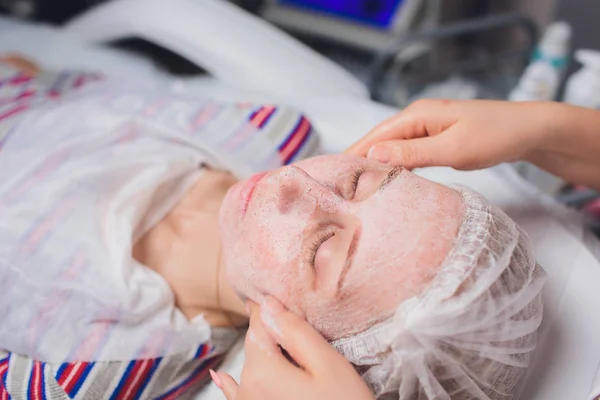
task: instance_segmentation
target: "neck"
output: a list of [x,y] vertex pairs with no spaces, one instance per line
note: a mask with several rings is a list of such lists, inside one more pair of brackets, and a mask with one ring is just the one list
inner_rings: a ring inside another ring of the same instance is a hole
[[247,321],[244,303],[236,295],[226,277],[218,232],[219,230],[218,217],[220,206],[229,187],[235,183],[235,178],[226,172],[207,169],[198,181],[163,219],[136,243],[133,249],[134,258],[159,274],[167,281],[174,295],[176,305],[189,320],[202,314],[212,326],[243,326]]
[[230,319],[230,323],[237,326],[244,325],[248,322],[248,313],[246,310],[246,306],[235,292],[227,279],[224,263],[222,244],[220,248],[216,269],[217,279],[217,303],[220,307],[222,313]]
[[244,303],[237,295],[229,283],[226,274],[221,247],[220,246],[216,262],[211,265],[212,273],[207,273],[206,276],[214,276],[215,288],[214,294],[210,300],[203,305],[180,305],[180,309],[187,317],[191,319],[202,313],[205,319],[213,326],[218,327],[240,328],[248,324],[248,314]]

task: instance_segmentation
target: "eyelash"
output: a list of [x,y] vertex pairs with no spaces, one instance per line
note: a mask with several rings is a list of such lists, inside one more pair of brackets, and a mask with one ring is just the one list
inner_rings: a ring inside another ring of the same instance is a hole
[[[320,246],[326,241],[332,238],[335,234],[334,230],[329,229],[324,231],[320,233],[311,246],[309,254],[310,256],[309,260],[308,260],[313,267],[315,266],[315,262],[316,256]],[[351,182],[351,191],[354,196],[356,192],[361,175],[364,173],[364,169],[361,168],[356,170],[353,174]]]
[[322,232],[321,232],[313,243],[310,249],[310,263],[314,268],[317,253],[321,245],[326,241],[330,239],[335,235],[335,231],[331,230],[327,230]]
[[355,195],[357,190],[359,181],[361,176],[364,172],[364,170],[363,169],[359,169],[354,172],[351,183],[351,187],[353,195]]

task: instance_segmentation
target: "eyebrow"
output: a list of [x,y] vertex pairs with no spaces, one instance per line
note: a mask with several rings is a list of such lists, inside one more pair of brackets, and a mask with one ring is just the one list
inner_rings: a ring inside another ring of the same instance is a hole
[[379,191],[383,189],[388,185],[401,174],[404,169],[402,166],[396,166],[389,172],[387,176],[382,182],[379,188],[378,189]]

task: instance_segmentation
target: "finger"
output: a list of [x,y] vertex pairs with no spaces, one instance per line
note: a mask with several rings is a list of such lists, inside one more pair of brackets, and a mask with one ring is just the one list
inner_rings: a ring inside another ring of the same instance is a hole
[[[254,352],[264,353],[267,355],[271,355],[280,353],[280,351],[276,341],[268,333],[263,326],[260,315],[260,308],[254,302],[248,302],[248,306],[250,314],[250,321],[248,330],[246,334],[246,340],[245,347],[246,357],[252,357]],[[261,353],[260,356],[264,356]]]
[[[304,372],[292,364],[284,355],[278,346],[273,348],[265,346],[258,337],[255,331],[249,329],[247,333],[245,344],[245,364],[250,368],[260,368],[261,375],[270,376],[274,373],[277,375],[282,375],[286,373],[295,374],[301,374]],[[269,335],[265,331],[264,334]]]
[[334,357],[340,358],[345,361],[313,327],[305,321],[293,313],[288,311],[276,300],[269,296],[261,306],[261,316],[263,324],[269,333],[275,337],[278,342],[303,369],[312,375],[318,374],[323,371],[327,371],[327,362],[323,360],[330,360]]
[[227,400],[235,400],[237,396],[237,392],[239,387],[237,383],[229,374],[223,373],[217,373],[210,369],[210,373],[213,380],[218,388],[221,389]]
[[399,165],[409,169],[433,166],[448,166],[461,169],[465,166],[472,157],[468,152],[458,135],[453,135],[451,127],[444,135],[408,140],[400,140],[384,142],[374,145],[369,151],[367,157],[380,162],[392,165]]
[[250,312],[250,325],[246,335],[245,348],[246,359],[249,364],[253,364],[260,365],[263,370],[271,369],[281,371],[287,370],[292,371],[296,368],[286,359],[274,337],[266,330],[261,318],[260,309],[255,303],[249,304]]
[[[284,356],[279,347],[273,338],[265,329],[255,308],[251,313],[251,322],[246,336],[245,347],[246,357],[244,365],[244,369],[245,373],[242,374],[242,385],[249,385],[262,390],[268,390],[273,393],[283,390],[289,390],[289,388],[282,389],[283,381],[287,385],[304,386],[310,378],[310,374],[295,366]],[[273,381],[274,377],[277,377],[277,381]],[[272,397],[275,398],[284,398],[282,397]]]
[[409,139],[426,136],[427,132],[425,125],[418,120],[410,116],[406,116],[399,114],[385,120],[374,128],[345,151],[345,153],[354,154],[360,156],[366,156],[369,149],[375,144],[383,141]]
[[370,132],[349,148],[346,152],[361,156],[365,156],[372,146],[382,141],[412,139],[430,136],[434,136],[444,131],[456,123],[455,113],[453,110],[456,102],[432,100],[424,100],[416,102],[401,112],[385,120],[372,129]]

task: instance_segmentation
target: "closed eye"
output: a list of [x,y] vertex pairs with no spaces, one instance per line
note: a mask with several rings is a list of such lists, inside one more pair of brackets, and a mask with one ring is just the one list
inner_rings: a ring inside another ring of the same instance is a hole
[[361,177],[365,170],[360,168],[356,170],[350,175],[346,175],[341,183],[340,193],[342,197],[346,200],[353,200],[356,194],[358,187],[359,182]]
[[351,183],[351,193],[353,193],[353,197],[355,195],[357,190],[359,181],[361,176],[364,171],[363,169],[359,169],[354,172]]
[[309,257],[307,261],[308,261],[313,268],[315,267],[315,262],[318,251],[321,245],[334,236],[335,236],[335,230],[331,228],[324,231],[319,232],[317,236],[310,247],[309,254],[308,252]]

